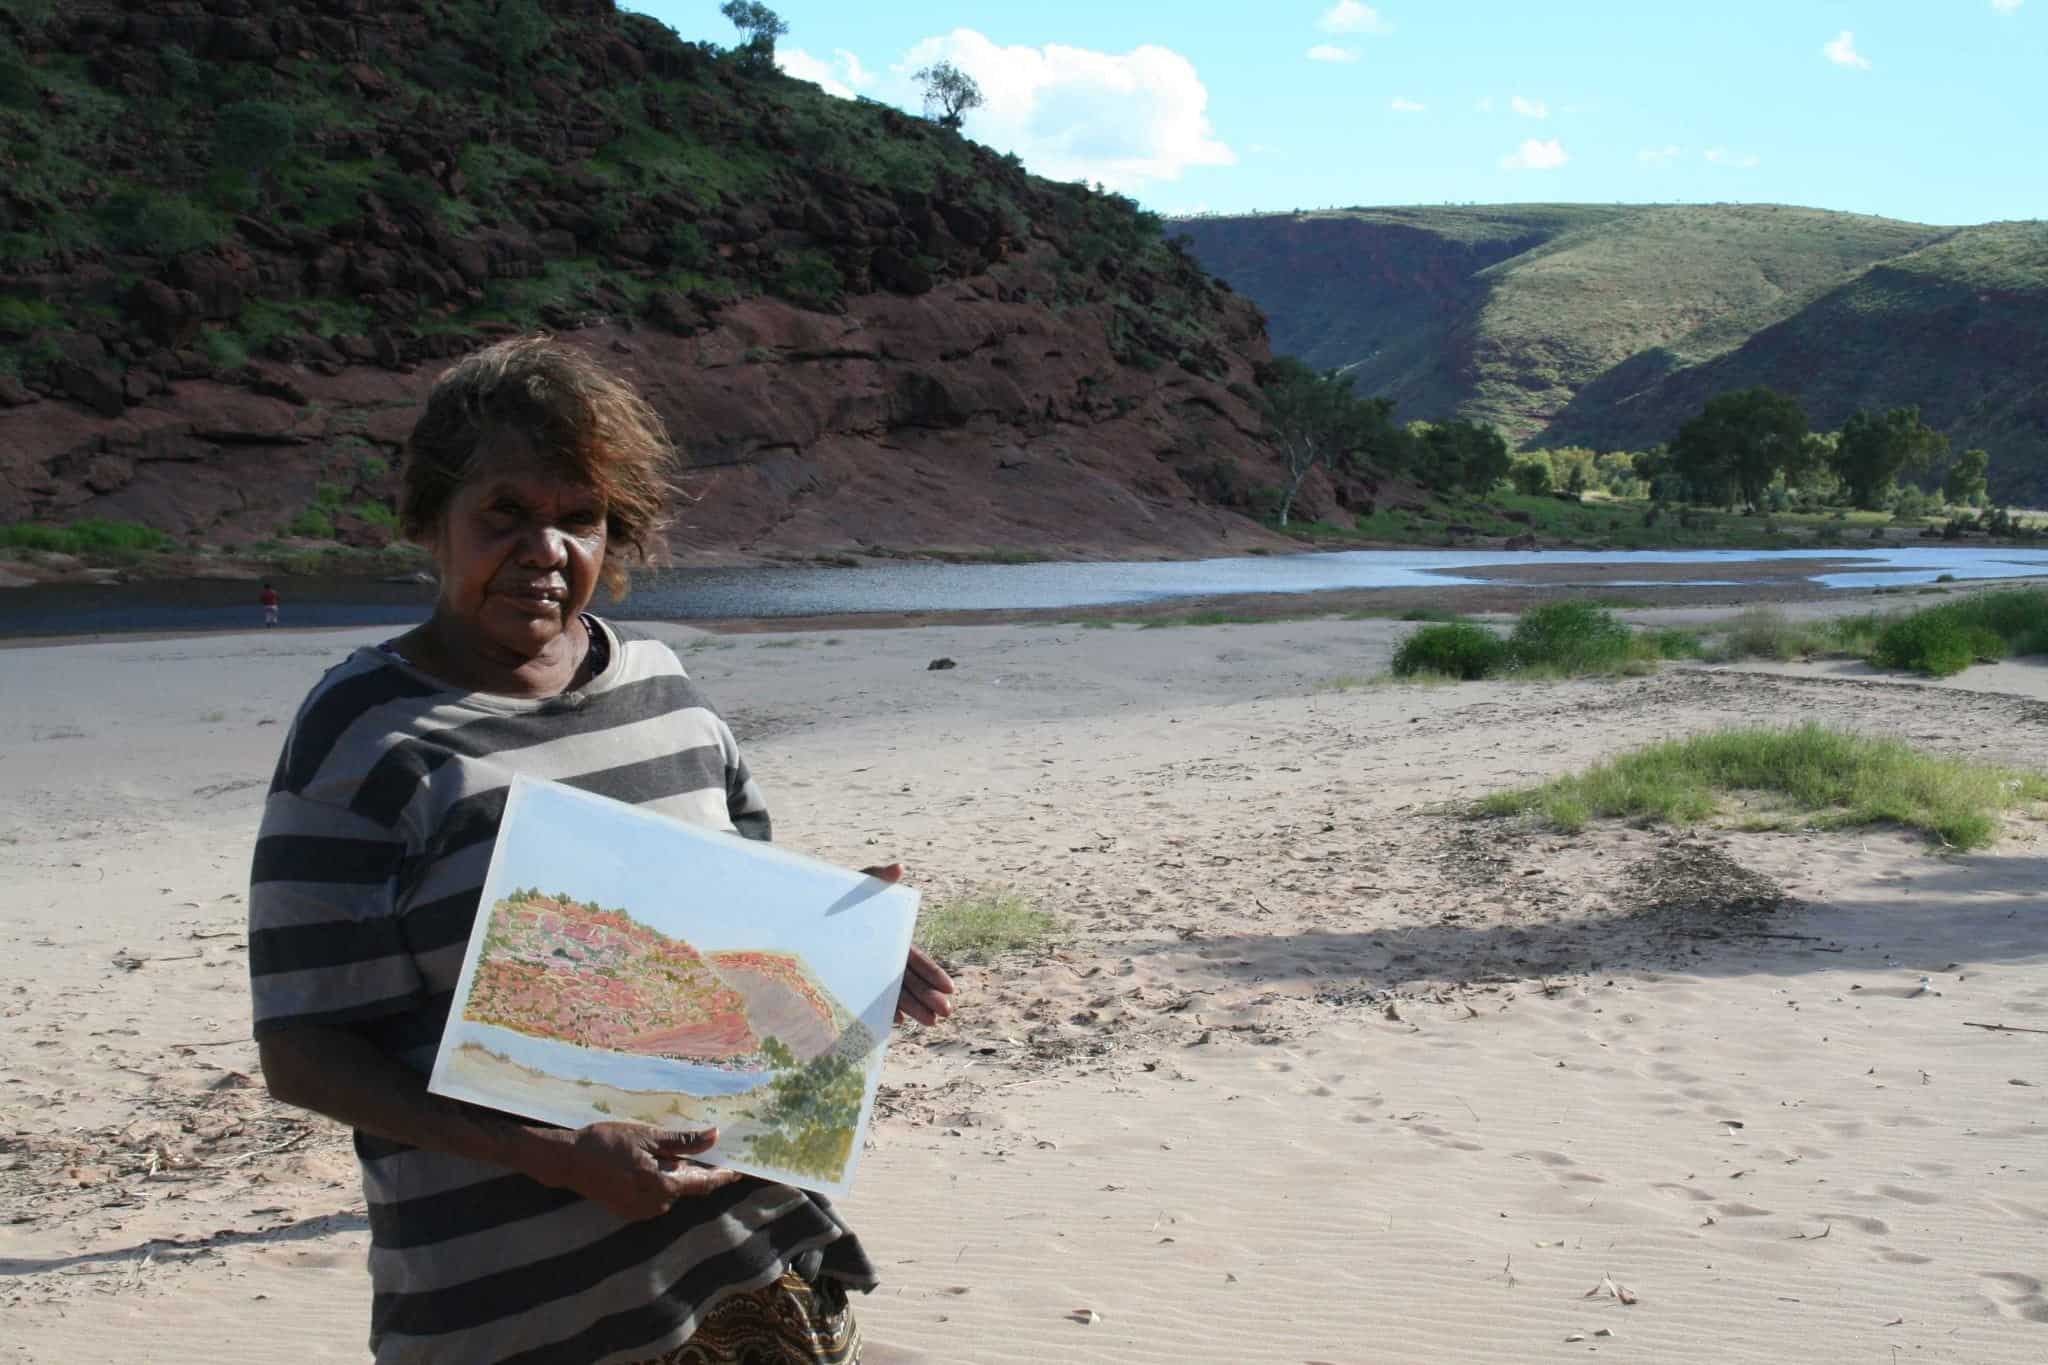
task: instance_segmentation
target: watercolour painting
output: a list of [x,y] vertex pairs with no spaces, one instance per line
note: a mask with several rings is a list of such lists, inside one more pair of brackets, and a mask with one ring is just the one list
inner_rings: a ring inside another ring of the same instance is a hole
[[732,834],[691,825],[554,783],[514,779],[429,1087],[432,1092],[571,1128],[612,1118],[672,1128],[718,1127],[719,1143],[701,1161],[828,1194],[848,1192],[866,1131],[918,908],[918,892]]

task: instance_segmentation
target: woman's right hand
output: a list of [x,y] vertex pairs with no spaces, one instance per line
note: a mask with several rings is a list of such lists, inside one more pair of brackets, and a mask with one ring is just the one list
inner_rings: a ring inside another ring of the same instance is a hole
[[660,1129],[637,1123],[610,1121],[591,1124],[576,1131],[566,1153],[566,1167],[557,1183],[597,1203],[624,1220],[638,1221],[664,1214],[678,1199],[701,1197],[744,1178],[741,1172],[703,1167],[687,1159],[708,1150],[718,1141],[716,1128],[693,1132]]

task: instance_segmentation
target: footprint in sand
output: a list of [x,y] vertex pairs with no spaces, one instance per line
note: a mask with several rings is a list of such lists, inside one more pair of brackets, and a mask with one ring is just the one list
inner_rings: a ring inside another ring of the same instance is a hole
[[2048,1210],[2009,1199],[1989,1198],[1986,1202],[2016,1220],[2044,1226],[2048,1226]]
[[1890,1230],[1888,1224],[1881,1219],[1831,1212],[1814,1215],[1829,1225],[1839,1224],[1872,1235],[1886,1235]]
[[1885,1197],[1921,1206],[1932,1205],[1942,1202],[1942,1196],[1922,1191],[1891,1185],[1879,1185],[1876,1192]]
[[1716,1205],[1716,1211],[1724,1217],[1740,1218],[1770,1216],[1771,1210],[1740,1202],[1724,1202]]
[[1413,1124],[1411,1130],[1419,1133],[1438,1145],[1462,1151],[1479,1151],[1484,1149],[1481,1144],[1457,1137],[1448,1130],[1433,1125],[1423,1124]]
[[1716,1196],[1694,1186],[1670,1182],[1652,1184],[1651,1188],[1696,1202],[1711,1202]]
[[1917,1265],[1924,1265],[1932,1263],[1934,1258],[1926,1255],[1895,1250],[1886,1248],[1879,1252],[1881,1259],[1894,1264]]
[[2048,1295],[2044,1295],[2044,1282],[2035,1277],[2015,1272],[1988,1272],[1983,1276],[1995,1285],[1990,1295],[2003,1315],[2048,1325]]
[[1576,1164],[1574,1160],[1565,1154],[1552,1151],[1531,1149],[1512,1153],[1514,1158],[1534,1161],[1547,1166],[1556,1167],[1568,1167]]

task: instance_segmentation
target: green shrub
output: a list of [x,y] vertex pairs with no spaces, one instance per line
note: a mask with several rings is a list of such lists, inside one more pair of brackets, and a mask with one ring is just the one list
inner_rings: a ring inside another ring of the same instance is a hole
[[34,106],[38,93],[38,85],[34,70],[11,44],[0,45],[0,105],[20,109],[29,109]]
[[59,310],[45,301],[4,296],[0,296],[0,334],[25,335],[41,327],[49,326],[60,321],[62,316]]
[[818,251],[804,251],[783,262],[773,278],[772,287],[777,294],[801,305],[822,307],[831,304],[842,296],[845,287],[842,275],[831,258]]
[[1532,608],[1522,614],[1507,644],[1514,663],[1518,668],[1560,672],[1566,675],[1618,671],[1630,661],[1632,650],[1630,629],[1610,612],[1583,602],[1562,602]]
[[1706,648],[1700,632],[1686,628],[1671,627],[1645,631],[1636,636],[1637,650],[1646,657],[1653,659],[1697,659],[1706,657]]
[[176,547],[176,542],[165,533],[138,523],[98,519],[83,519],[61,527],[29,523],[0,525],[0,546],[77,555],[166,551]]
[[282,533],[289,536],[314,539],[333,539],[336,529],[328,512],[317,506],[308,506],[282,528]]
[[1392,659],[1391,670],[1395,676],[1437,675],[1473,681],[1493,676],[1505,670],[1510,660],[1509,647],[1494,631],[1472,622],[1454,621],[1425,625],[1402,642]]
[[240,370],[249,364],[247,349],[240,337],[231,331],[216,330],[205,333],[202,342],[202,350],[209,364],[219,370]]
[[553,24],[536,0],[504,0],[498,7],[492,26],[495,46],[501,59],[509,66],[522,66],[535,54],[547,45],[553,31]]
[[269,100],[241,100],[226,106],[218,112],[215,127],[214,150],[217,163],[248,175],[260,175],[289,155],[297,136],[296,118],[290,108]]
[[1976,662],[1994,660],[2012,654],[2048,653],[2048,589],[2012,589],[1982,593],[1930,607],[1882,624],[1870,646],[1869,659],[1879,667],[1904,669],[1942,678],[1961,671]]
[[711,252],[700,230],[692,223],[682,222],[676,224],[669,232],[666,245],[670,264],[681,269],[692,269],[703,264],[709,259]]
[[1722,661],[1760,658],[1783,662],[1820,652],[1823,641],[1822,633],[1811,627],[1794,624],[1781,612],[1771,608],[1751,608],[1738,615],[1724,631],[1713,656]]
[[201,85],[203,73],[201,66],[188,50],[181,45],[173,44],[162,49],[158,55],[159,63],[175,90],[182,92],[196,91]]
[[391,507],[381,502],[365,501],[354,504],[347,509],[348,513],[365,522],[395,535],[399,526],[397,515]]
[[120,251],[164,257],[210,246],[224,234],[218,219],[182,195],[162,193],[129,185],[115,191],[97,213],[108,241]]

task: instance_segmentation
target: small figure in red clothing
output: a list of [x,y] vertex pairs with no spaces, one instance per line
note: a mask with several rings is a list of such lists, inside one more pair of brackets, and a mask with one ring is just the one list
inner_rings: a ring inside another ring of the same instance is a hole
[[268,627],[274,627],[278,625],[279,618],[280,598],[272,584],[266,581],[263,585],[260,600],[263,609],[264,625]]

